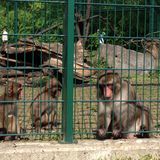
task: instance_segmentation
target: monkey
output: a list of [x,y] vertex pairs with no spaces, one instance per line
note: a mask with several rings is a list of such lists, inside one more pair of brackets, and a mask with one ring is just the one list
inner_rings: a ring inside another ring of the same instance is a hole
[[[100,75],[97,81],[97,96],[100,101],[99,100],[98,113],[98,121],[99,123],[97,128],[97,132],[96,134],[98,139],[104,139],[113,137],[114,138],[125,138],[129,139],[130,138],[145,137],[149,137],[149,133],[147,133],[141,134],[140,132],[144,130],[145,131],[149,131],[150,129],[151,124],[150,119],[150,111],[147,107],[143,106],[141,102],[136,102],[137,99],[136,92],[133,86],[126,81],[122,79],[119,75],[119,74],[114,71],[106,71],[104,74]],[[106,136],[107,132],[111,132],[111,133],[108,137]]]
[[17,112],[17,108],[16,101],[20,99],[22,97],[20,97],[22,89],[22,85],[20,83],[8,81],[6,86],[5,87],[4,93],[0,96],[0,134],[4,134],[4,136],[2,136],[1,135],[0,140],[13,140],[17,137],[15,136],[5,136],[5,134],[15,134],[20,133],[20,129],[18,121]]
[[[53,126],[57,126],[58,124],[57,120],[56,122],[57,117],[56,102],[61,93],[62,86],[60,82],[57,79],[53,78],[48,81],[50,82],[47,82],[45,88],[39,93],[35,96],[33,101],[30,106],[32,121],[32,127],[36,127],[35,128],[38,133],[42,127],[43,128],[47,127],[51,129],[52,131],[53,127]],[[51,126],[49,127],[47,126]]]

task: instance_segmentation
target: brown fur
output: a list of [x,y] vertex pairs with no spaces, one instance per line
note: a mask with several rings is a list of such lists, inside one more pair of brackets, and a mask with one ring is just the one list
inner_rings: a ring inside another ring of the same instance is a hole
[[61,87],[61,83],[59,82],[54,78],[53,78],[49,80],[49,81],[46,85],[43,91],[37,95],[35,96],[34,101],[30,106],[31,111],[32,123],[33,121],[32,126],[35,127],[36,131],[38,131],[43,127],[48,127],[50,124],[50,129],[53,129],[53,125],[54,126],[56,122],[57,124],[56,119],[57,112],[56,109],[56,102],[58,99],[59,94],[60,96],[62,85]]
[[[128,82],[121,79],[118,73],[109,72],[102,75],[98,78],[97,85],[98,92],[97,93],[98,99],[103,101],[106,100],[106,102],[99,102],[98,113],[98,118],[99,124],[98,122],[97,137],[102,138],[103,136],[103,140],[108,131],[111,131],[112,133],[113,138],[125,138],[144,137],[149,137],[149,136],[148,132],[142,135],[139,131],[143,130],[148,131],[150,130],[150,126],[151,124],[149,120],[150,120],[150,111],[140,103],[135,102],[136,98],[136,94],[135,90]],[[111,86],[112,90],[113,93],[106,97],[103,91],[109,86]],[[126,133],[128,132],[133,132],[131,133]],[[99,135],[102,134],[104,135]]]
[[[21,84],[14,82],[8,82],[4,92],[3,95],[0,96],[0,133],[3,134],[9,133],[7,134],[14,133],[19,133],[20,131],[19,125],[17,117],[17,110],[16,101],[20,99],[20,94],[22,90],[22,88]],[[15,136],[3,136],[5,137],[1,137],[1,141],[3,139],[7,140],[11,140],[15,138]]]

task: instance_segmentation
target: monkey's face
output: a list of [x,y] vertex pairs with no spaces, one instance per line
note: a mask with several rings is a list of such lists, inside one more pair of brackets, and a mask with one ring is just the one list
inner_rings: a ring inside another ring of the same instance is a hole
[[99,84],[100,94],[104,99],[108,100],[112,100],[115,94],[116,94],[116,90],[120,87],[118,87],[119,82],[119,78],[118,74],[108,73],[110,74],[106,74],[100,77],[99,79],[98,86]]
[[61,92],[61,87],[57,86],[52,88],[51,89],[51,94],[52,98],[56,98],[56,99],[60,96]]
[[101,84],[99,85],[101,93],[105,99],[111,100],[113,97],[113,84]]
[[53,99],[55,98],[56,99],[60,96],[62,88],[62,85],[57,79],[53,78],[52,79],[51,78],[47,84],[46,83],[45,91],[46,91],[51,95]]

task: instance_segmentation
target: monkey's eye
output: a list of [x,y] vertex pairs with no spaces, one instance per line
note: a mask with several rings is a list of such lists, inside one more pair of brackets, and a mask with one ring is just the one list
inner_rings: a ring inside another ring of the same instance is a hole
[[99,88],[103,88],[107,85],[102,84],[99,84]]
[[112,90],[113,90],[113,84],[107,84],[107,87]]

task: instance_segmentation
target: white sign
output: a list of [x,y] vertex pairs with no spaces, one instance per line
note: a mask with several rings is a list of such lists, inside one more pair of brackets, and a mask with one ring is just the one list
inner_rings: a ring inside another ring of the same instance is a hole
[[8,40],[8,32],[5,30],[3,30],[2,39],[3,42],[7,42]]

